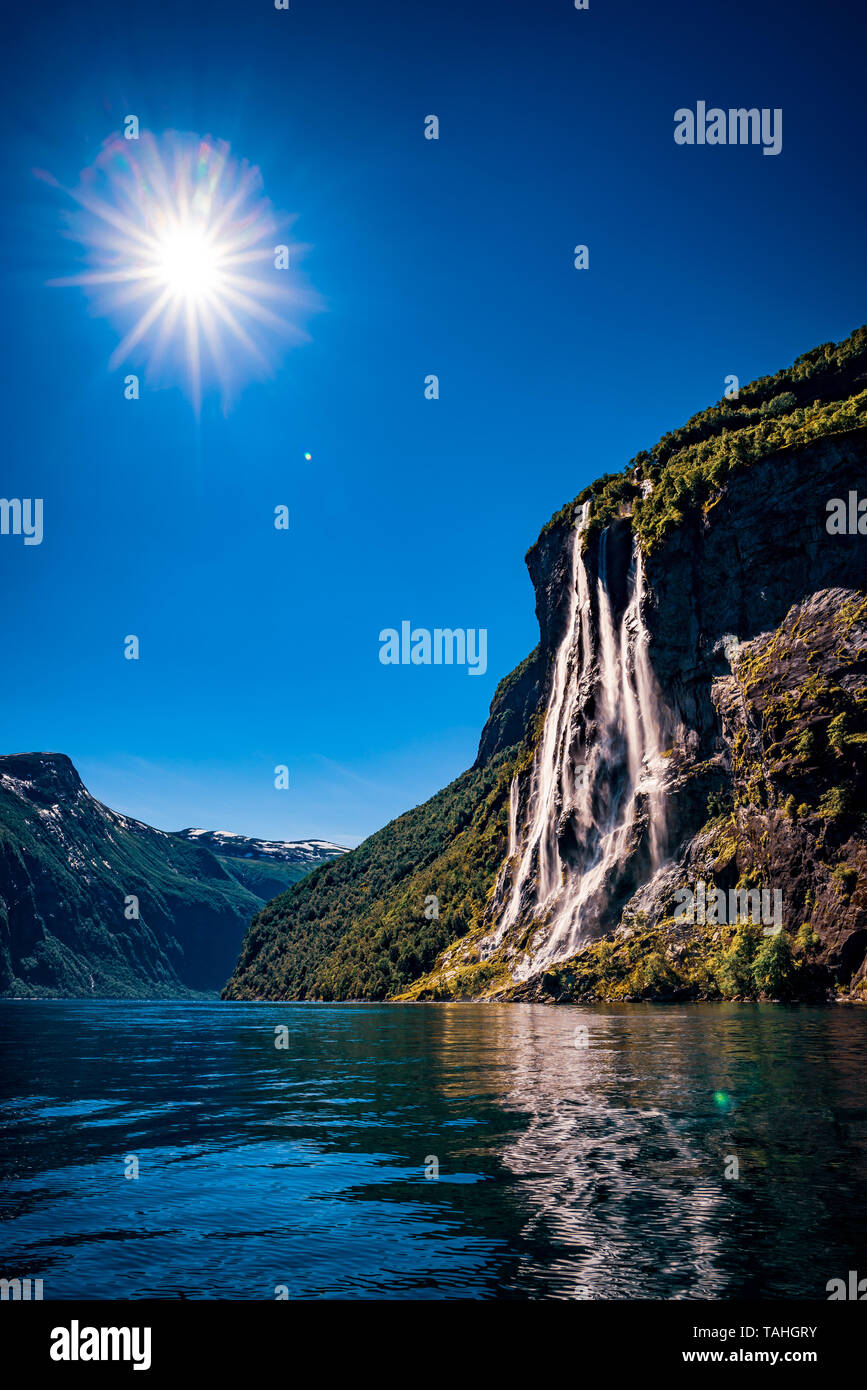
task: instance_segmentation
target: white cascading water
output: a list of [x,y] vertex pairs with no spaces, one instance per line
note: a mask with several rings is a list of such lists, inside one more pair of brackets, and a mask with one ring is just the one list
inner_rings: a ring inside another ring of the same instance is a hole
[[573,954],[595,931],[621,868],[642,845],[649,873],[658,868],[664,849],[664,764],[662,756],[666,724],[648,656],[648,635],[643,616],[644,582],[641,554],[634,544],[630,597],[616,628],[612,615],[607,572],[608,531],[600,539],[595,642],[589,578],[582,551],[583,535],[590,514],[586,503],[573,534],[569,604],[564,632],[556,656],[543,732],[533,763],[524,824],[519,823],[519,778],[513,779],[510,798],[508,862],[501,875],[495,901],[504,902],[495,932],[488,939],[489,950],[498,945],[519,920],[540,925],[526,959],[517,967],[516,978],[526,977],[545,965]]

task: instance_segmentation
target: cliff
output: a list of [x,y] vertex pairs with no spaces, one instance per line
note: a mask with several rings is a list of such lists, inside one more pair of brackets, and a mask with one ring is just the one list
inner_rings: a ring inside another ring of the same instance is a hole
[[225,997],[493,997],[567,999],[861,996],[865,983],[867,900],[864,880],[867,687],[867,329],[842,343],[824,345],[686,423],[618,474],[602,478],[552,518],[526,558],[536,591],[540,646],[497,690],[473,770],[437,796],[267,906],[252,927]]

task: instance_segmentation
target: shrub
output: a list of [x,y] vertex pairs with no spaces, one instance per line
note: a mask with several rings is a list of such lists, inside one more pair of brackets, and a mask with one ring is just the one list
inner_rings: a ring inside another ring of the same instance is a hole
[[851,896],[857,883],[858,873],[854,867],[840,863],[831,872],[839,893],[848,900]]
[[851,789],[844,784],[827,790],[821,797],[818,808],[819,814],[831,820],[839,819],[845,816],[850,810],[852,800]]
[[755,981],[752,971],[752,964],[758,950],[761,937],[761,929],[751,923],[745,923],[739,926],[732,945],[717,957],[713,965],[713,973],[718,987],[722,995],[729,998],[744,995],[750,996],[754,991]]
[[774,935],[765,938],[756,955],[751,967],[752,978],[758,991],[773,998],[789,998],[793,991],[797,967],[788,934],[782,930]]
[[813,755],[815,751],[815,736],[812,731],[808,729],[803,731],[796,740],[795,745],[796,752],[805,759],[810,759]]
[[722,791],[713,791],[708,795],[706,810],[708,819],[713,820],[730,814],[733,808],[733,798],[730,788]]
[[829,746],[840,755],[845,751],[848,731],[848,720],[845,712],[841,712],[838,716],[830,721],[827,733]]

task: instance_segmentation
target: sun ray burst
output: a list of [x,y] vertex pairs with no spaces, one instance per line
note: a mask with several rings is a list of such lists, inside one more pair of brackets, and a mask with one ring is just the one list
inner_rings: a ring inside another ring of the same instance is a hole
[[112,137],[69,194],[76,204],[69,216],[68,235],[85,247],[87,268],[51,281],[52,285],[80,286],[92,297],[97,311],[114,321],[121,337],[108,362],[112,369],[143,360],[149,371],[181,372],[197,414],[212,378],[219,386],[224,405],[248,377],[272,374],[289,340],[306,337],[295,318],[314,301],[274,265],[277,244],[286,244],[256,168],[233,157],[226,143],[168,131],[159,138],[145,132],[137,142]]

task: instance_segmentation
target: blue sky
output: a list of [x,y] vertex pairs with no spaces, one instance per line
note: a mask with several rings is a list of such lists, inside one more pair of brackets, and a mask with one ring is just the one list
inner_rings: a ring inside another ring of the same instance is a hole
[[[862,24],[841,4],[659,6],[594,0],[586,13],[558,3],[302,3],[278,13],[263,0],[122,8],[99,1],[18,11],[2,101],[16,137],[2,146],[6,210],[2,219],[4,455],[2,496],[45,498],[43,545],[0,536],[3,613],[2,751],[64,750],[100,800],[166,829],[196,825],[276,838],[325,837],[349,845],[433,793],[471,763],[494,686],[537,642],[532,591],[522,557],[549,515],[584,486],[722,395],[727,373],[748,379],[779,368],[816,343],[844,336],[865,319]],[[322,306],[305,320],[310,340],[284,353],[271,380],[249,385],[226,417],[208,395],[198,421],[180,384],[123,400],[123,368],[108,370],[118,328],[92,311],[82,290],[47,285],[77,262],[63,231],[64,195],[32,175],[43,168],[69,187],[131,111],[155,134],[171,129],[215,136],[260,168],[271,203],[293,216],[293,238],[306,245],[302,274]],[[416,625],[488,629],[488,673],[473,678],[461,667],[383,667],[377,634],[405,619]],[[676,147],[672,113],[696,103],[783,108],[783,149]],[[572,268],[575,244],[590,245],[590,272]],[[141,637],[141,660],[123,660],[125,634]],[[273,530],[273,507],[290,506],[290,531]],[[439,115],[440,141],[423,139],[424,116]],[[440,400],[424,400],[426,374],[440,376]],[[290,767],[289,790],[273,788],[275,765]]]

